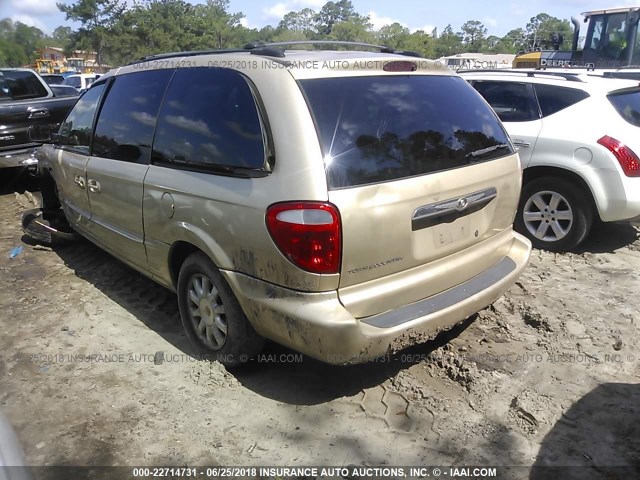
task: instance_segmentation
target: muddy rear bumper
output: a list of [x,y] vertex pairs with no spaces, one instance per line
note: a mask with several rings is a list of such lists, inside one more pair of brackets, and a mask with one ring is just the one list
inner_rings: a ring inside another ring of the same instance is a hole
[[397,309],[361,319],[355,319],[340,302],[336,291],[319,293],[305,293],[284,288],[235,272],[223,272],[235,293],[248,318],[258,333],[272,340],[323,361],[335,364],[343,364],[363,362],[429,339],[469,317],[499,298],[518,278],[528,263],[531,246],[528,240],[514,232],[507,255],[491,267],[456,287]]

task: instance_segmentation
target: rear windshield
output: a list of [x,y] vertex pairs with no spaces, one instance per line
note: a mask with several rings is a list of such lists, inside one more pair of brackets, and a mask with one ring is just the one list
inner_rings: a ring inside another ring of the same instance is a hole
[[21,100],[48,96],[48,92],[38,78],[33,72],[15,70],[2,70],[0,73],[0,101],[5,100]]
[[619,114],[628,122],[635,126],[640,126],[640,89],[635,89],[608,95],[609,99]]
[[303,80],[299,82],[314,117],[323,152],[329,188],[342,188],[381,182],[442,171],[496,158],[513,153],[508,137],[495,114],[478,93],[461,78],[454,76],[415,76],[400,76],[333,78]]

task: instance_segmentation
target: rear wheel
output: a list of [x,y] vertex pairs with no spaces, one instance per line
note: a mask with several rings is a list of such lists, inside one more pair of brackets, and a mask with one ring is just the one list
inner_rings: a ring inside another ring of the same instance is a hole
[[534,247],[551,251],[559,252],[569,250],[580,244],[587,236],[591,228],[593,220],[593,213],[590,200],[581,189],[563,179],[548,177],[543,177],[528,182],[523,188],[515,224],[516,229],[531,240]]
[[247,361],[258,353],[264,345],[264,339],[258,335],[250,324],[231,289],[218,270],[205,254],[199,252],[191,255],[182,264],[179,275],[177,288],[179,308],[185,333],[200,356],[218,361],[228,367],[236,366]]

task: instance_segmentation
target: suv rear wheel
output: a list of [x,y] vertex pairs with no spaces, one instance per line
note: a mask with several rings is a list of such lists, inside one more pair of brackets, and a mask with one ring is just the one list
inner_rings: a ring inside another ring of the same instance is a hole
[[177,288],[179,308],[184,328],[187,336],[199,355],[205,358],[216,360],[229,368],[246,362],[260,351],[264,344],[264,339],[257,334],[247,319],[234,294],[218,270],[205,254],[199,252],[191,255],[185,260],[180,269]]
[[579,188],[563,179],[548,177],[543,177],[528,182],[523,188],[515,224],[516,230],[529,238],[535,248],[557,252],[569,250],[575,247],[585,239],[592,225],[593,215],[589,200]]

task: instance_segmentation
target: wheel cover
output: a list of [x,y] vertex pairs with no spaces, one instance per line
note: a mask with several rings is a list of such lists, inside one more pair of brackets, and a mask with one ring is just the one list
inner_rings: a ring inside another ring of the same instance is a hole
[[522,213],[524,224],[531,235],[539,240],[547,242],[553,242],[558,241],[567,236],[571,230],[574,220],[573,211],[570,204],[565,197],[556,192],[550,191],[541,191],[532,195],[526,202]]
[[227,335],[227,329],[226,312],[218,290],[210,279],[205,274],[194,274],[189,280],[187,287],[187,294],[188,314],[195,333],[200,341],[208,348],[214,350],[219,350],[224,346]]

